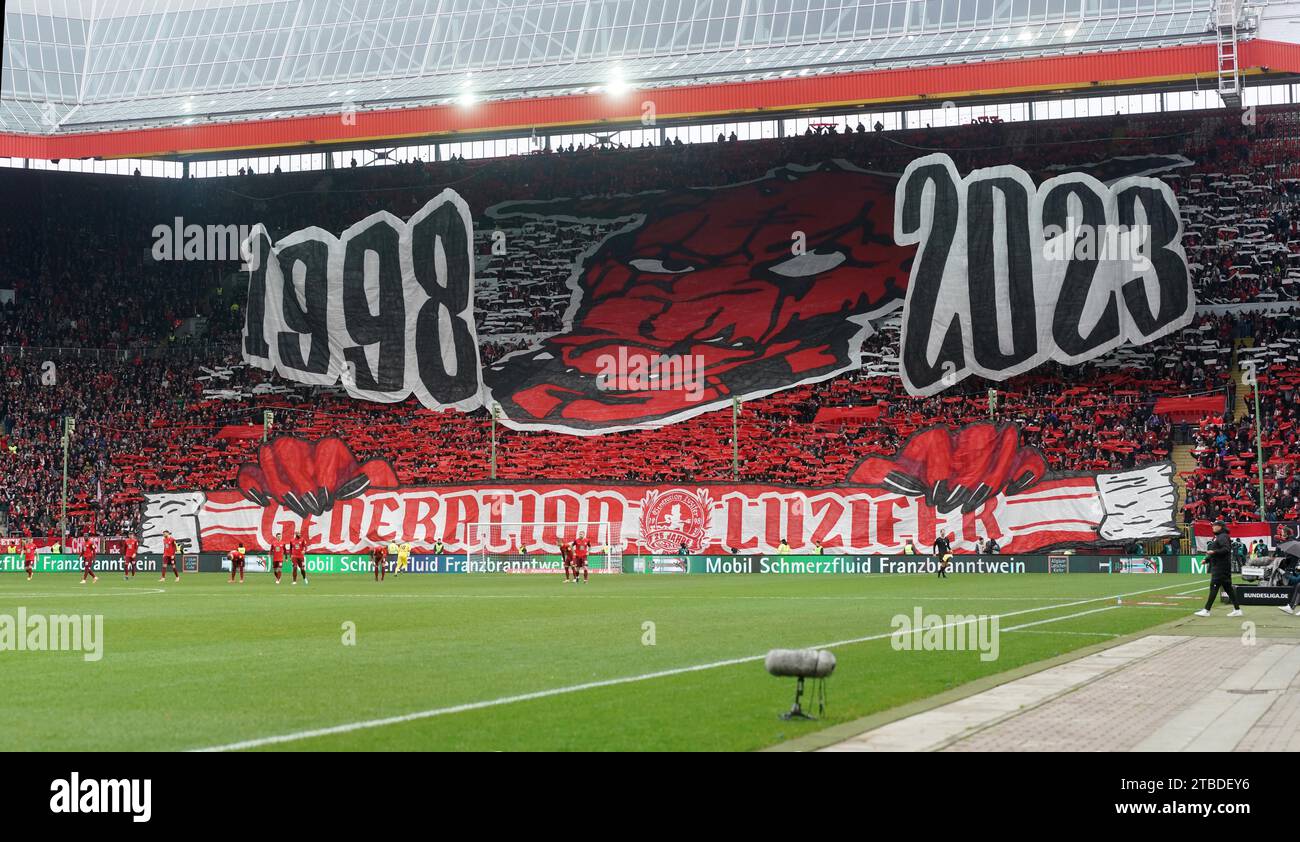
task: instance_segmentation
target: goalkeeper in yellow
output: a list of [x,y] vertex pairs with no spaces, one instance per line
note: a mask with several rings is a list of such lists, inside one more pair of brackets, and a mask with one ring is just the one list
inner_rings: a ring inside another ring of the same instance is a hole
[[409,542],[398,543],[395,541],[389,545],[389,551],[390,557],[396,557],[396,564],[395,575],[399,575],[407,570],[409,563],[412,547]]

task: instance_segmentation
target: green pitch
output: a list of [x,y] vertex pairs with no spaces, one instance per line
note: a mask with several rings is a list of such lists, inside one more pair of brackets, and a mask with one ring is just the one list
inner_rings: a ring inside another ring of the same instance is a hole
[[[0,748],[7,750],[186,750],[252,742],[247,748],[283,750],[750,750],[933,695],[970,681],[1187,616],[1203,598],[1203,577],[1164,575],[955,575],[944,581],[931,576],[594,576],[587,585],[564,584],[553,575],[413,575],[380,583],[361,576],[317,576],[307,588],[257,573],[240,587],[215,574],[190,575],[164,584],[144,575],[129,583],[110,575],[82,587],[76,574],[7,575],[0,579],[0,616],[86,614],[103,616],[102,659],[88,663],[80,652],[0,651],[7,714],[0,725]],[[984,662],[977,651],[896,651],[891,644],[892,617],[920,609],[927,615],[1001,615],[998,659]],[[768,649],[836,643],[838,670],[830,681],[828,717],[820,723],[787,723],[776,719],[792,702],[793,681],[767,676],[760,658]],[[419,715],[369,728],[362,723]],[[1247,608],[1247,618],[1276,610]]]

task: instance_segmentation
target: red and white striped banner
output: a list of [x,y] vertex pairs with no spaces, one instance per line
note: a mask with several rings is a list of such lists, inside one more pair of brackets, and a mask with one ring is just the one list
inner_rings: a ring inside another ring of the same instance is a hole
[[447,552],[463,551],[470,532],[491,538],[490,551],[507,552],[523,547],[553,551],[585,523],[608,523],[629,547],[664,553],[684,545],[692,552],[775,552],[784,538],[794,552],[811,550],[816,542],[837,553],[878,554],[901,553],[908,539],[927,549],[940,533],[949,536],[955,551],[973,550],[978,539],[994,538],[1005,553],[1027,553],[1058,546],[1125,542],[1175,535],[1172,465],[1164,463],[1130,471],[1043,479],[1022,492],[993,494],[965,512],[962,506],[942,512],[922,495],[909,495],[877,487],[795,488],[761,484],[611,485],[560,483],[516,483],[370,489],[349,498],[336,500],[320,514],[300,514],[273,500],[256,503],[238,490],[151,493],[146,498],[143,546],[158,551],[164,529],[185,542],[186,550],[225,551],[238,545],[265,548],[275,539],[305,530],[309,547],[317,552],[358,552],[374,544],[400,540],[424,549],[441,539]]

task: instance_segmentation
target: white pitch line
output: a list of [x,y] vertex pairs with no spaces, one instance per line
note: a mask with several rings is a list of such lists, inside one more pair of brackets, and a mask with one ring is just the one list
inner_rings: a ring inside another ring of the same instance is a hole
[[[581,599],[600,600],[617,600],[621,599],[642,600],[656,599],[677,601],[692,600],[758,600],[801,601],[818,600],[841,601],[888,601],[911,600],[942,601],[991,601],[996,602],[1053,600],[1068,601],[1073,597],[1045,596],[981,597],[914,595],[883,596],[879,595],[845,596],[803,596],[793,595],[747,596],[724,595],[712,596],[669,594],[646,595],[638,594],[592,594]],[[541,600],[570,599],[575,598],[559,594],[522,594],[396,593],[313,593],[312,598],[433,599]],[[225,591],[189,595],[195,596],[242,596],[246,591]],[[266,592],[257,590],[258,595]]]
[[1111,605],[1100,608],[1084,611],[1069,615],[1041,620],[1023,624],[1005,629],[1001,629],[1002,632],[1012,632],[1038,625],[1046,624],[1081,616],[1114,610],[1123,606],[1117,605]]
[[[766,658],[765,654],[748,656],[624,677],[585,683],[382,718],[355,722],[281,735],[257,738],[232,743],[192,750],[202,752],[216,752],[241,750],[280,744],[374,728],[568,694],[594,689],[646,681],[760,661]],[[1123,598],[1163,590],[1178,585],[1167,585],[1161,587],[1101,597],[1080,600],[1062,605],[1048,605],[1011,612],[996,616],[1006,617]],[[819,645],[807,648],[822,649],[878,640],[894,636],[897,632],[884,633]],[[951,623],[937,628],[968,624],[966,620],[961,623]]]
[[47,598],[93,596],[113,596],[143,594],[156,594],[165,593],[164,589],[155,588],[145,589],[137,589],[120,587],[115,589],[109,588],[101,588],[97,591],[93,590],[79,591],[25,593],[20,590],[0,590],[0,599],[11,597],[26,599],[31,598]]
[[1028,634],[1070,635],[1073,636],[1092,636],[1119,637],[1120,635],[1115,633],[1097,632],[1089,632],[1049,630],[1023,630],[1017,630],[1017,633]]

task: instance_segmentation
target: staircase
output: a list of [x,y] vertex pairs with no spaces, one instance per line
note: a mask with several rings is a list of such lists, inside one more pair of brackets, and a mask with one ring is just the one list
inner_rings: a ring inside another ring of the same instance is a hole
[[1240,77],[1238,63],[1238,0],[1217,0],[1213,13],[1217,44],[1218,64],[1218,91],[1226,108],[1237,109],[1241,108]]
[[1197,460],[1192,452],[1193,444],[1178,444],[1173,446],[1170,456],[1175,468],[1173,483],[1176,493],[1177,511],[1181,512],[1185,496],[1185,476],[1195,471],[1197,467]]
[[[1176,494],[1176,512],[1182,513],[1186,495],[1186,476],[1194,472],[1198,466],[1197,461],[1192,452],[1194,444],[1175,444],[1171,451],[1170,458],[1175,468],[1173,483]],[[1247,414],[1248,398],[1253,401],[1253,386],[1246,385],[1243,381],[1244,372],[1238,361],[1236,352],[1239,347],[1253,345],[1252,339],[1234,343],[1234,351],[1231,363],[1233,380],[1235,384],[1232,412],[1233,421],[1237,421]],[[1180,551],[1184,553],[1190,552],[1191,537],[1180,525],[1180,529],[1184,532]]]
[[[1233,376],[1236,386],[1234,404],[1232,410],[1233,421],[1240,421],[1252,410],[1255,396],[1255,386],[1246,384],[1244,380],[1246,374],[1238,360],[1238,348],[1253,346],[1253,340],[1247,340],[1234,346],[1233,363]],[[1253,459],[1254,447],[1252,446],[1251,450]]]
[[[1186,484],[1185,477],[1197,469],[1197,461],[1192,452],[1193,444],[1176,444],[1172,447],[1170,458],[1174,466],[1173,486],[1175,491],[1176,497],[1175,513],[1181,514],[1186,495],[1185,488]],[[1191,537],[1187,530],[1179,523],[1179,527],[1181,534],[1181,540],[1176,539],[1176,548],[1180,554],[1190,553]]]
[[[1248,400],[1253,400],[1254,386],[1246,385],[1243,381],[1245,374],[1237,358],[1237,350],[1239,346],[1234,346],[1234,351],[1232,363],[1233,367],[1233,377],[1235,385],[1235,400],[1232,410],[1233,421],[1240,421],[1248,412]],[[1247,342],[1246,345],[1250,345],[1254,342]]]

